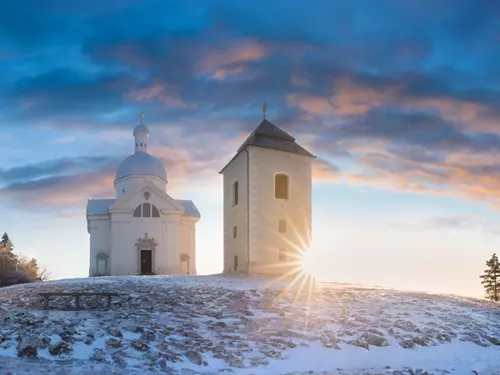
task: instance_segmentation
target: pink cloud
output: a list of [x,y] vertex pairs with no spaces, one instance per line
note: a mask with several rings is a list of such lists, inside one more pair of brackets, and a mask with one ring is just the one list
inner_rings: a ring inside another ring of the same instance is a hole
[[212,77],[214,80],[218,80],[220,81],[224,80],[229,76],[244,72],[246,67],[240,66],[236,67],[229,68],[220,68],[216,69]]
[[185,108],[189,106],[181,100],[180,96],[172,86],[168,86],[161,82],[157,82],[148,87],[140,89],[133,89],[128,91],[125,95],[126,98],[130,100],[141,101],[145,101],[156,100],[162,103],[167,107],[174,108]]
[[267,54],[266,49],[263,45],[251,39],[243,39],[230,43],[222,48],[217,49],[209,52],[206,56],[201,59],[197,65],[197,71],[199,75],[206,74],[224,66],[236,63],[241,63],[255,61],[259,61],[266,57]]

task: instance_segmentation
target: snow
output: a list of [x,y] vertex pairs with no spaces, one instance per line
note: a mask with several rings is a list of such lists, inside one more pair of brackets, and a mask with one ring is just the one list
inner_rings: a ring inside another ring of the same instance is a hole
[[[214,374],[230,370],[241,375],[288,374],[413,374],[417,373],[463,375],[477,371],[480,375],[500,373],[500,311],[497,304],[479,299],[409,292],[331,283],[316,283],[310,296],[297,286],[285,291],[291,281],[254,277],[215,275],[199,276],[106,277],[87,279],[74,279],[28,284],[0,289],[0,304],[8,311],[10,318],[0,329],[0,368],[6,368],[13,374],[24,374],[37,362],[37,374],[44,375],[60,371],[65,374],[102,373],[146,374],[167,371],[190,374]],[[71,299],[57,298],[50,302],[59,310],[43,311],[35,293],[47,290],[103,290],[118,291],[125,295],[115,301],[110,310],[83,300],[86,311],[64,311],[71,303]],[[38,359],[17,358],[17,337],[32,333],[50,339],[47,347],[38,349]],[[70,346],[71,352],[55,355],[50,354],[49,348],[62,340]]]

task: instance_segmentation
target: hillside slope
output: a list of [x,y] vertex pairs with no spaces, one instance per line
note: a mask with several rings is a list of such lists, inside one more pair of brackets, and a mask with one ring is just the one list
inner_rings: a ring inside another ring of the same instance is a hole
[[[228,372],[243,374],[430,374],[500,374],[500,310],[495,304],[473,299],[324,283],[317,284],[312,292],[305,286],[299,294],[297,284],[284,294],[288,282],[273,282],[268,279],[217,275],[206,276],[142,277],[79,279],[22,285],[0,289],[0,306],[7,311],[8,318],[0,326],[0,367],[3,373],[22,374],[32,372],[38,374],[146,374],[150,373],[217,374]],[[73,301],[66,297],[53,298],[50,311],[41,310],[42,304],[36,292],[53,291],[116,291],[124,295],[115,299],[110,310],[104,308],[104,301],[91,298],[84,299],[85,311],[60,311],[70,307]],[[20,349],[26,358],[18,358]]]

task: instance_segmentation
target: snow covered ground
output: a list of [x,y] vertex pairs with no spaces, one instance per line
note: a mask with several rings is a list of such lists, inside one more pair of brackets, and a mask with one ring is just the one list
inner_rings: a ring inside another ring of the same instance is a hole
[[[298,283],[287,291],[290,281],[274,281],[270,279],[216,275],[210,276],[136,277],[117,277],[65,280],[16,286],[0,289],[0,306],[7,311],[7,318],[0,326],[0,374],[145,374],[162,373],[185,374],[209,374],[232,373],[248,375],[275,374],[457,374],[500,374],[500,310],[498,304],[474,299],[318,282],[313,289]],[[105,308],[105,301],[91,297],[83,298],[84,311],[70,311],[73,301],[68,297],[54,297],[47,312],[42,309],[43,303],[36,293],[44,291],[112,291],[124,294],[114,299],[111,309]]]

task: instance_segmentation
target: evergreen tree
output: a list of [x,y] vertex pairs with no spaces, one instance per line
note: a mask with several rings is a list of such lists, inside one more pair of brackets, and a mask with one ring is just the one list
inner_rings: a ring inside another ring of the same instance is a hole
[[487,267],[488,267],[480,277],[484,286],[486,297],[487,298],[494,301],[500,301],[500,265],[499,260],[496,254],[493,254],[490,260],[486,262]]
[[14,253],[14,246],[7,233],[4,233],[0,242],[0,269],[13,269],[17,268],[18,262],[17,256]]

